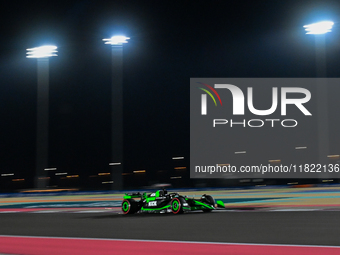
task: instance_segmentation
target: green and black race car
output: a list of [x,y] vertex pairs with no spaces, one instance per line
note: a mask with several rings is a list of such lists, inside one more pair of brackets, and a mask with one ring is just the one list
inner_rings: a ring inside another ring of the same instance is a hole
[[160,213],[164,213],[171,212],[174,214],[178,214],[183,213],[189,211],[194,211],[201,210],[204,212],[210,212],[219,208],[225,208],[223,201],[215,201],[213,197],[209,195],[204,194],[200,199],[188,198],[187,196],[183,196],[177,193],[168,193],[167,190],[163,189],[150,194],[144,193],[143,194],[139,193],[125,194],[124,199],[122,202],[122,208],[123,214],[131,214],[145,212]]

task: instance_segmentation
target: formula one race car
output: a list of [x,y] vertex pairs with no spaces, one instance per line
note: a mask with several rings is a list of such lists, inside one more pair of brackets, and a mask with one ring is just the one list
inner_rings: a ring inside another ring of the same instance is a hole
[[144,193],[143,194],[139,193],[125,194],[124,199],[122,202],[122,210],[124,214],[131,214],[145,212],[160,213],[164,213],[171,212],[174,214],[180,214],[184,212],[191,211],[201,210],[204,212],[210,212],[219,208],[225,208],[223,201],[215,201],[213,197],[209,195],[204,194],[200,199],[189,198],[186,196],[179,195],[178,193],[168,193],[167,190],[163,189],[150,194]]

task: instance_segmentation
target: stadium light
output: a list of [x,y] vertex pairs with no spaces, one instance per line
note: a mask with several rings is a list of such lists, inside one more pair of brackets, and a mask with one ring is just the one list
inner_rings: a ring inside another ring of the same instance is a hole
[[102,40],[106,43],[104,44],[118,45],[122,45],[124,43],[128,43],[127,39],[128,40],[130,39],[129,37],[121,36],[114,36],[108,39],[104,39]]
[[37,60],[37,119],[37,129],[36,144],[37,148],[36,155],[36,167],[35,188],[44,188],[48,185],[46,181],[47,179],[45,171],[53,170],[48,168],[48,159],[49,117],[49,58],[52,57],[57,56],[57,47],[53,45],[46,45],[42,46],[33,48],[28,48],[26,58],[36,58]]
[[27,58],[45,58],[50,57],[57,56],[57,48],[56,46],[48,45],[46,46],[44,46],[32,48],[27,49]]
[[[318,151],[319,163],[324,164],[328,163],[325,156],[329,154],[329,143],[328,108],[327,83],[325,79],[317,79],[317,86],[316,90],[317,98],[317,108],[318,142]],[[316,66],[316,78],[326,78],[327,76],[326,46],[326,33],[330,33],[335,22],[329,21],[321,21],[313,24],[305,25],[306,34],[310,34],[315,35]]]
[[108,39],[102,39],[106,44],[111,45],[112,68],[111,103],[111,163],[108,164],[115,167],[111,169],[112,177],[114,181],[111,189],[120,190],[123,188],[123,180],[122,175],[124,167],[123,156],[123,44],[128,42],[129,37],[118,35],[112,37]]
[[320,22],[307,25],[304,26],[305,30],[306,30],[306,34],[324,34],[330,32],[331,32],[332,28],[334,24],[334,22],[330,21],[324,21]]

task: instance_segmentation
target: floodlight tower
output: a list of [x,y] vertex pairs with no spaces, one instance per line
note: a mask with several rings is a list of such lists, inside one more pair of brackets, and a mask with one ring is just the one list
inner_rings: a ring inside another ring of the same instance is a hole
[[49,57],[57,56],[57,47],[49,45],[33,48],[27,49],[27,58],[37,58],[37,75],[38,79],[37,94],[37,125],[36,148],[37,148],[36,155],[36,170],[34,184],[36,188],[45,188],[47,183],[46,179],[46,172],[43,170],[48,168],[48,135],[49,107]]
[[124,166],[123,161],[123,44],[128,42],[129,37],[121,36],[114,36],[108,39],[102,39],[106,44],[110,44],[112,49],[112,71],[111,108],[111,161],[109,164],[112,168],[111,172],[112,180],[113,180],[112,189],[119,190],[123,189],[123,182],[122,175]]
[[315,36],[316,63],[317,90],[317,110],[318,132],[318,154],[320,164],[327,164],[327,156],[329,153],[329,130],[328,123],[327,84],[326,79],[327,75],[326,68],[326,55],[325,34],[331,31],[334,24],[332,21],[323,21],[321,22],[315,23],[304,26],[307,34],[311,34]]

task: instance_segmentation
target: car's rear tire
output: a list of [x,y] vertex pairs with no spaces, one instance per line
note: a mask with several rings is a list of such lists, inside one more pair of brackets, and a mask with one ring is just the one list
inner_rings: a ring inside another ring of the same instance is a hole
[[179,197],[176,197],[172,199],[171,204],[171,209],[173,214],[180,214],[184,212],[183,207],[183,203],[184,203],[183,199]]
[[[202,201],[214,207],[215,207],[215,201],[213,197],[209,195],[204,195],[204,198],[201,198]],[[213,210],[211,209],[203,209],[203,212],[210,212]]]
[[137,212],[138,210],[138,205],[136,201],[132,199],[124,199],[122,202],[122,210],[123,214],[133,214]]

